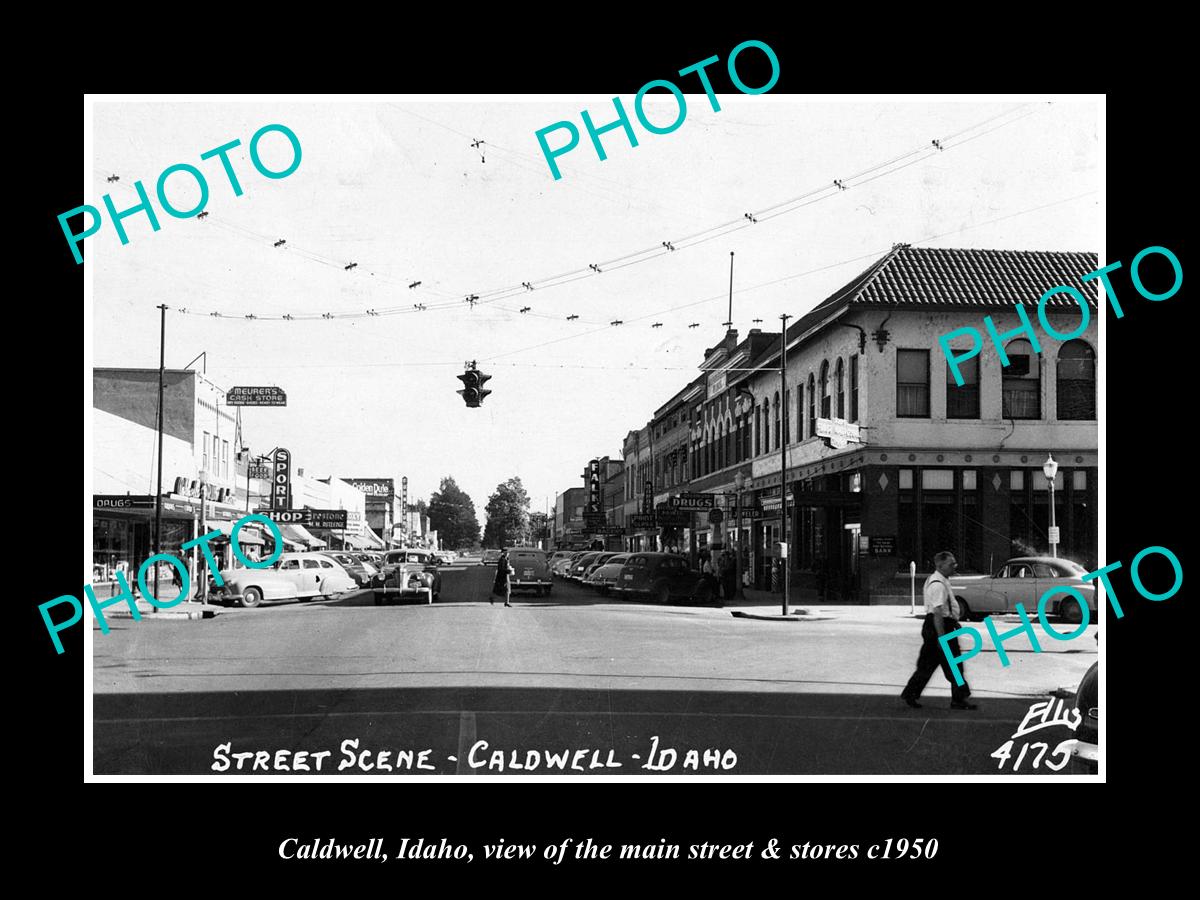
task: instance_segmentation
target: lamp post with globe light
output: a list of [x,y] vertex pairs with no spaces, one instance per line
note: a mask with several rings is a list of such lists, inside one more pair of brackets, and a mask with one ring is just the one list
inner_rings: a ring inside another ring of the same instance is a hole
[[1048,457],[1043,466],[1043,472],[1048,481],[1050,510],[1049,519],[1049,548],[1050,556],[1057,557],[1058,535],[1055,514],[1055,480],[1059,464],[1053,459],[1052,455],[1048,453]]

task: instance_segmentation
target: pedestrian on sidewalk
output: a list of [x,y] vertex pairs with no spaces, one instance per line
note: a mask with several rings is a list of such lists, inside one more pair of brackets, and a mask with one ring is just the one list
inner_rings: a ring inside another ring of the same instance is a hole
[[718,570],[722,587],[723,601],[729,603],[734,599],[737,589],[737,583],[736,562],[733,551],[727,548],[718,557]]
[[515,574],[515,570],[510,564],[507,548],[502,548],[500,557],[497,562],[497,571],[492,591],[491,602],[494,606],[495,597],[504,597],[504,607],[511,607],[511,587],[510,576]]
[[[943,550],[934,556],[935,571],[926,580],[924,586],[925,619],[922,629],[922,643],[915,671],[900,696],[911,708],[922,708],[918,700],[933,673],[940,667],[951,686],[951,709],[975,710],[978,706],[968,701],[971,691],[962,668],[963,685],[956,684],[952,667],[939,642],[940,637],[959,628],[960,608],[949,580],[956,568],[956,559],[952,553]],[[961,655],[957,636],[946,643],[952,654],[957,657]]]

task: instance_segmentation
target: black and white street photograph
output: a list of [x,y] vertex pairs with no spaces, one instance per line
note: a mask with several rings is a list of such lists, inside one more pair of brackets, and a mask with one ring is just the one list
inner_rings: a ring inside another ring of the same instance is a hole
[[[1104,778],[1099,724],[1102,630],[1115,620],[1105,579],[1105,358],[1100,330],[1111,297],[1104,232],[1105,126],[1103,95],[801,95],[773,90],[779,63],[769,44],[751,40],[707,66],[645,72],[646,89],[616,94],[88,95],[83,206],[61,216],[63,259],[82,268],[86,287],[85,489],[91,509],[88,588],[42,605],[47,647],[83,631],[89,778],[607,780]],[[1127,310],[1141,303],[1128,279],[1165,296],[1177,259],[1158,248],[1112,272]],[[1171,566],[1148,558],[1145,583],[1164,593]]]

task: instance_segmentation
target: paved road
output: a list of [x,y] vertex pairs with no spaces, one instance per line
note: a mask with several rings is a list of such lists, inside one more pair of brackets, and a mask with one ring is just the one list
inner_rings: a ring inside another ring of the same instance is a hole
[[[379,762],[413,773],[521,774],[566,771],[627,775],[694,772],[743,774],[996,772],[998,761],[989,756],[1016,731],[1030,707],[1057,686],[1074,686],[1096,656],[1091,634],[1036,655],[1015,641],[1007,645],[1012,665],[1003,669],[992,651],[967,666],[981,708],[975,712],[950,712],[945,680],[935,675],[922,710],[909,710],[896,697],[912,668],[919,645],[919,621],[907,617],[907,608],[851,607],[812,609],[813,619],[792,623],[734,619],[726,609],[611,602],[573,585],[558,584],[548,598],[517,595],[513,609],[488,604],[492,568],[455,565],[444,570],[440,603],[375,607],[368,593],[315,603],[279,603],[199,621],[122,621],[105,637],[94,631],[94,771],[108,773],[237,773],[240,753],[243,772],[290,772],[300,750],[311,771],[321,752],[321,774],[377,772]],[[1023,743],[1039,741],[1022,760],[1019,774],[1042,774],[1069,729],[1055,725],[1017,741],[1003,771],[1010,771]],[[644,769],[654,747],[677,752],[672,768]]]

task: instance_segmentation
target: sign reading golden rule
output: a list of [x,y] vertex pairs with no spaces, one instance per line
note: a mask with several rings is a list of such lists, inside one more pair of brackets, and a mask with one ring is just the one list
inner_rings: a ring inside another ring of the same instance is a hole
[[272,386],[238,386],[228,389],[225,402],[227,406],[273,406],[282,407],[287,405],[286,394],[282,389]]

